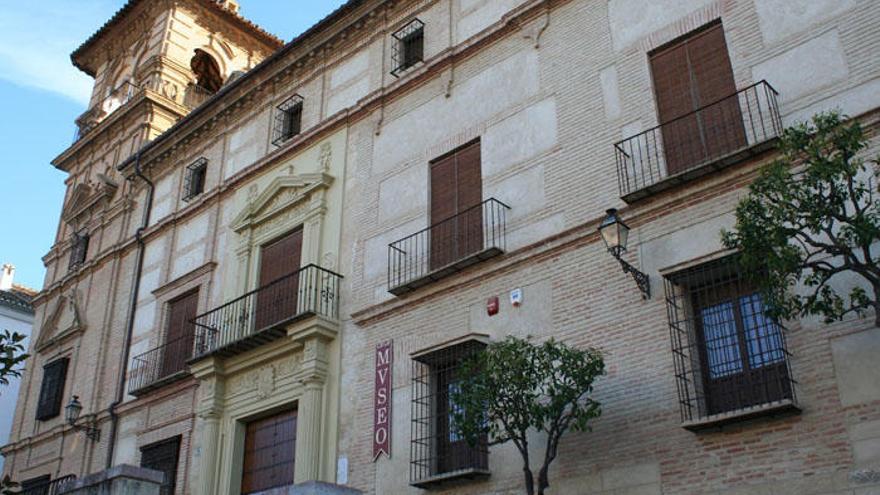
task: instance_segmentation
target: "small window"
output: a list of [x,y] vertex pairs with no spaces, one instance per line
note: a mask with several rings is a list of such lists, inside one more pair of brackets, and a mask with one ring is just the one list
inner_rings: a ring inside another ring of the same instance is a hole
[[68,366],[69,362],[69,358],[62,358],[45,365],[37,409],[36,419],[42,421],[52,419],[60,414],[65,385]]
[[183,201],[189,201],[193,199],[204,192],[207,170],[208,162],[206,158],[200,158],[188,166],[186,170]]
[[303,104],[303,98],[299,95],[294,95],[283,102],[276,110],[273,137],[273,145],[280,146],[288,140],[299,134],[301,131]]
[[741,273],[735,255],[666,276],[666,295],[673,350],[684,422],[701,421],[716,415],[748,410],[776,403],[794,401],[794,386],[788,364],[788,356],[782,327],[766,314],[762,294],[748,282],[747,274]]
[[473,448],[460,434],[454,423],[455,413],[460,407],[451,400],[459,384],[459,368],[464,359],[484,348],[485,343],[477,339],[468,339],[450,346],[413,356],[412,406],[413,422],[411,454],[411,485],[427,488],[458,477],[479,477],[488,475],[488,451],[484,441]]
[[151,469],[162,472],[165,476],[159,495],[173,495],[175,491],[176,479],[178,468],[180,444],[180,435],[171,439],[155,443],[141,448],[141,467]]
[[391,74],[398,77],[401,73],[423,61],[424,57],[424,23],[417,19],[415,19],[400,30],[393,34],[396,42],[394,44],[392,60],[394,67]]
[[86,261],[89,244],[89,235],[84,233],[78,233],[74,235],[71,247],[69,262],[69,270],[75,270]]

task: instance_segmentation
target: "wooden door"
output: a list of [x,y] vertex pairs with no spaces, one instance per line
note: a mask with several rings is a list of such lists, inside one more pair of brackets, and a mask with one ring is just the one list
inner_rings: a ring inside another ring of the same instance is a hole
[[255,319],[255,333],[281,323],[291,318],[297,314],[299,279],[298,270],[300,269],[303,234],[301,227],[281,238],[264,245],[261,249],[259,280],[261,289],[257,296],[257,305]]
[[185,369],[187,361],[192,357],[195,334],[195,326],[193,321],[197,315],[198,307],[198,291],[193,291],[169,303],[168,310],[169,314],[168,319],[165,344],[160,375],[156,379],[167,377]]
[[675,175],[740,148],[747,144],[742,116],[722,25],[718,23],[706,28],[652,54],[650,60],[658,111],[668,175]]
[[483,210],[482,206],[481,151],[480,142],[476,141],[457,150],[431,164],[431,190],[430,269],[435,270],[483,250]]
[[242,495],[264,491],[273,488],[292,485],[294,480],[297,416],[297,410],[292,410],[247,424],[242,472],[242,482],[241,491]]

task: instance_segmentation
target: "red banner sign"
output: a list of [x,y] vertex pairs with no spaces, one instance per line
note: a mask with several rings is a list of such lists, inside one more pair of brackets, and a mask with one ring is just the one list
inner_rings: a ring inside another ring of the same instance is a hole
[[391,454],[390,442],[391,428],[391,411],[392,378],[393,346],[392,340],[377,345],[376,349],[375,366],[374,422],[373,445],[373,461],[377,460],[382,453],[390,458]]

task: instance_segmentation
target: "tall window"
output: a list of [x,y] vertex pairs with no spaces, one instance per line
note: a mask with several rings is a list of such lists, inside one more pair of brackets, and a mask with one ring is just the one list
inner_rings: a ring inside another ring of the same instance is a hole
[[90,238],[87,233],[78,233],[74,235],[70,251],[69,264],[68,266],[69,270],[74,270],[84,263],[87,257]]
[[297,410],[291,410],[267,418],[247,423],[241,489],[242,495],[260,492],[274,488],[292,485],[294,481],[297,415]]
[[198,289],[170,302],[167,307],[168,315],[165,343],[161,371],[159,378],[171,376],[185,369],[187,361],[193,357],[193,349],[195,337],[195,327],[193,322],[198,312]]
[[183,201],[189,201],[204,192],[208,162],[206,158],[200,158],[187,167],[184,180],[184,194]]
[[69,360],[68,358],[61,358],[43,366],[43,375],[37,409],[36,419],[43,421],[51,419],[60,414],[65,386]]
[[481,152],[480,141],[475,141],[456,150],[430,163],[430,180],[431,194],[430,203],[431,239],[431,268],[435,270],[481,251],[483,247],[483,212],[481,207],[482,197]]
[[180,435],[171,439],[161,441],[141,448],[141,467],[147,468],[162,472],[165,476],[160,491],[160,495],[175,495],[176,479],[178,468],[180,444]]
[[668,276],[666,290],[680,392],[691,415],[690,419],[735,411],[793,398],[793,388],[788,366],[783,332],[778,323],[766,315],[762,296],[739,270],[735,257],[729,257]]
[[412,409],[411,484],[425,488],[441,477],[459,474],[469,476],[488,473],[488,451],[483,443],[472,448],[455,425],[455,414],[461,407],[454,403],[454,395],[462,378],[459,372],[461,361],[483,348],[485,344],[479,340],[471,339],[424,354],[417,354],[413,356]]
[[273,144],[280,147],[283,143],[297,135],[301,132],[303,105],[303,98],[299,95],[293,95],[282,103],[276,108],[273,135]]
[[408,69],[423,61],[424,55],[424,23],[417,19],[415,19],[409,23],[393,35],[395,42],[393,49],[392,60],[394,67],[392,71],[392,75],[397,76]]
[[675,175],[701,164],[711,157],[721,156],[746,144],[745,130],[723,28],[719,21],[702,28],[651,53],[650,61],[657,103],[659,121],[665,125],[661,128],[668,175]]

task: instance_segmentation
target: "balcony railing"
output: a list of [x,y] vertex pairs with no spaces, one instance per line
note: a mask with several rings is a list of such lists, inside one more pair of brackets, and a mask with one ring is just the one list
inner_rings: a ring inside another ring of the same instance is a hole
[[187,361],[193,357],[195,335],[190,335],[164,344],[133,358],[131,377],[129,385],[129,393],[137,396],[159,387],[185,373]]
[[293,273],[253,291],[195,318],[196,333],[194,344],[194,356],[198,357],[210,354],[235,355],[286,335],[284,326],[302,318],[315,315],[336,319],[338,314],[340,275],[315,265],[308,265]]
[[89,109],[76,120],[78,127],[74,140],[76,142],[98,125],[111,114],[134,98],[141,89],[130,82],[125,82],[117,88],[110,92],[110,94]]
[[483,260],[503,253],[506,248],[506,216],[510,206],[491,198],[458,214],[434,224],[419,232],[389,244],[388,257],[388,274],[389,292],[399,296]]
[[714,169],[731,165],[746,157],[767,150],[782,133],[782,125],[777,102],[778,93],[768,82],[761,81],[720,100],[619,142],[615,144],[618,179],[621,197],[627,201],[632,201],[704,174]]
[[75,475],[69,475],[57,479],[38,484],[34,486],[30,486],[21,490],[20,495],[55,495],[63,493],[68,487],[74,483],[77,479]]
[[215,93],[196,84],[190,84],[186,89],[184,95],[184,106],[190,109],[193,109],[199,106],[213,96]]

